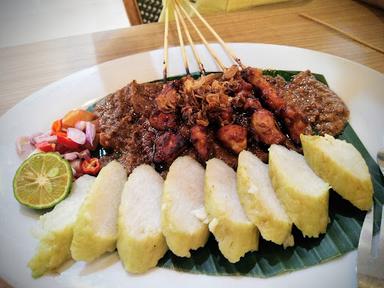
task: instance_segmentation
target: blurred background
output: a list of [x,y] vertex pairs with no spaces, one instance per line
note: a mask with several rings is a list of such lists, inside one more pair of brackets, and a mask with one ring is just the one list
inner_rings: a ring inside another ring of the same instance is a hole
[[120,28],[129,27],[130,25],[122,0],[0,0],[0,47],[13,46],[69,36],[89,33]]
[[[144,24],[162,20],[162,0],[0,0],[0,47],[14,46],[65,37],[129,27],[133,25]],[[294,5],[300,5],[313,1],[303,0],[195,0],[193,5],[204,14],[216,14],[253,8],[262,5],[289,1]],[[384,0],[361,0],[379,7],[384,8]],[[189,14],[193,14],[190,9]]]

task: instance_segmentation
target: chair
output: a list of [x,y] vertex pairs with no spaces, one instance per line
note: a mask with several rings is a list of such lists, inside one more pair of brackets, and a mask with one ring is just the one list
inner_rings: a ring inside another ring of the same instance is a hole
[[161,12],[163,6],[161,0],[123,0],[127,15],[132,26],[133,25],[137,25],[149,23],[153,22],[157,22]]

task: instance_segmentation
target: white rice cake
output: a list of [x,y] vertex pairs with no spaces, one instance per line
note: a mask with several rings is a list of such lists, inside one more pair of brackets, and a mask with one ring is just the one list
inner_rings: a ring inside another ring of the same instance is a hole
[[325,233],[329,221],[328,212],[329,190],[330,186],[315,174],[307,164],[303,156],[296,152],[279,145],[272,145],[269,149],[269,173],[273,187],[286,212],[297,228],[301,230],[304,236],[313,237],[318,237],[320,233]]
[[259,158],[250,152],[244,150],[239,155],[237,173],[237,191],[239,195],[240,201],[249,219],[257,226],[263,238],[285,247],[294,245],[294,240],[291,232],[292,226],[292,222],[278,198],[273,188],[268,172],[268,165],[263,163]]
[[255,225],[249,221],[241,205],[236,189],[236,174],[234,170],[221,160],[213,158],[207,162],[205,177],[205,207],[210,220],[209,225],[209,229],[215,237],[218,243],[219,248],[224,257],[232,263],[238,262],[240,258],[250,251],[255,251],[258,247],[259,233]]
[[121,203],[119,208],[118,229],[117,250],[125,268],[128,272],[135,273],[143,273],[157,265],[158,261],[168,250],[166,242],[161,230],[160,212],[161,210],[161,197],[163,189],[163,179],[150,165],[140,165],[132,171],[128,178],[123,190]]
[[35,255],[30,261],[28,265],[32,271],[32,275],[34,278],[42,276],[46,272],[51,271],[59,267],[65,262],[71,258],[70,248],[73,236],[73,230],[78,214],[80,208],[96,177],[85,175],[76,180],[72,186],[71,193],[62,201],[55,206],[53,210],[39,217],[38,230],[34,231],[39,240],[39,246]]
[[304,152],[305,159],[309,165],[315,172],[319,176],[330,184],[335,191],[358,208],[362,210],[368,210],[372,207],[373,201],[373,187],[371,177],[367,166],[363,158],[357,149],[353,145],[341,140],[336,139],[330,135],[320,136],[313,136],[301,135],[301,140]]
[[182,257],[191,257],[190,250],[194,250],[204,246],[208,238],[209,234],[208,226],[204,218],[204,168],[195,160],[188,156],[176,158],[170,168],[165,181],[162,200],[161,219],[162,230],[169,248],[175,255]]
[[118,208],[120,204],[123,187],[127,179],[126,171],[122,165],[116,161],[112,161],[101,170],[92,186],[90,191],[79,211],[79,215],[74,227],[74,231],[73,240],[71,246],[71,250],[72,258],[79,261],[92,261],[106,252],[110,252],[116,249]]

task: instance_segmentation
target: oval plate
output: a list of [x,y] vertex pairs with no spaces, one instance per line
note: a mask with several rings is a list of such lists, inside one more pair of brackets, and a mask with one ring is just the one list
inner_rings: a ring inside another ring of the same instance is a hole
[[[162,78],[162,49],[133,55],[108,62],[80,71],[41,89],[19,103],[0,118],[0,157],[1,161],[0,174],[0,276],[15,287],[125,287],[129,286],[136,287],[164,286],[171,287],[206,287],[219,286],[254,287],[261,285],[272,287],[355,287],[356,283],[356,251],[352,252],[335,260],[310,268],[265,279],[237,276],[212,276],[191,274],[159,268],[154,269],[143,275],[134,276],[125,272],[116,253],[109,254],[89,264],[69,262],[60,269],[60,274],[50,274],[36,280],[32,279],[27,264],[34,253],[38,241],[32,237],[31,232],[40,214],[20,206],[13,197],[12,188],[12,177],[21,162],[15,151],[15,139],[19,136],[48,130],[52,121],[64,115],[68,110],[84,105],[115,91],[135,79],[140,83]],[[323,74],[326,78],[330,87],[345,101],[351,112],[350,123],[370,153],[374,158],[378,149],[383,146],[384,108],[384,98],[381,93],[384,89],[384,78],[382,74],[365,66],[331,55],[299,48],[284,46],[260,44],[237,43],[231,45],[233,49],[246,65],[268,69],[291,70],[302,70],[309,69],[313,72]],[[169,52],[170,65],[169,76],[184,74],[179,48],[172,48]],[[201,57],[207,71],[217,71],[218,69],[204,48],[199,46]],[[227,65],[232,64],[218,45],[214,45],[221,59],[225,59]],[[191,71],[198,71],[193,63]],[[188,51],[190,60],[193,55]]]

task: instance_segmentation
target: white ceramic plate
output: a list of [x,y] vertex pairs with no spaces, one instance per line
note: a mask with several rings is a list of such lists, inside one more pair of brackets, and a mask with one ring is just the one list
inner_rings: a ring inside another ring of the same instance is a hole
[[[14,142],[18,136],[31,134],[35,132],[48,130],[51,122],[64,115],[67,111],[95,98],[101,97],[122,87],[134,79],[144,82],[161,78],[162,50],[157,50],[114,60],[73,74],[38,91],[19,103],[0,118],[0,162],[0,276],[15,287],[151,287],[235,287],[292,287],[356,287],[356,252],[352,252],[333,261],[303,270],[266,279],[247,277],[211,276],[183,273],[160,268],[156,268],[143,275],[137,276],[130,275],[124,271],[116,253],[111,253],[88,265],[80,262],[66,264],[57,275],[48,275],[36,280],[31,278],[27,263],[34,253],[37,243],[30,233],[35,224],[39,214],[19,205],[13,197],[12,186],[13,176],[20,162],[16,154]],[[332,89],[345,100],[351,112],[350,122],[373,157],[383,144],[384,110],[384,78],[382,74],[359,64],[327,54],[293,47],[259,44],[232,44],[233,49],[246,65],[264,68],[287,70],[310,70],[324,75]],[[179,49],[173,48],[170,52],[170,75],[178,75],[184,73]],[[208,71],[218,70],[203,47],[198,47]],[[214,45],[222,59],[229,60],[217,45]]]

